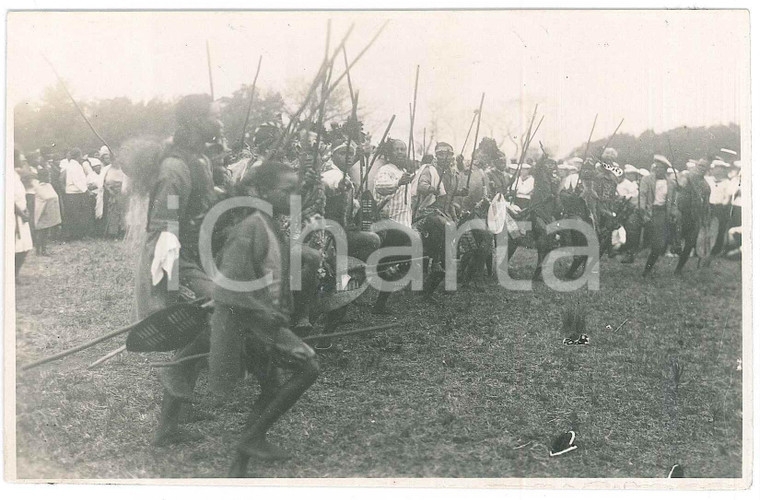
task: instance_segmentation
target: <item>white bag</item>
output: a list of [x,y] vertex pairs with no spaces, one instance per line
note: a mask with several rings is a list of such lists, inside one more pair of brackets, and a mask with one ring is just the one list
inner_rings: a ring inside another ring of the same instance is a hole
[[626,233],[625,229],[621,225],[621,227],[611,233],[612,248],[616,250],[626,243]]
[[502,194],[498,193],[491,202],[488,212],[487,223],[489,231],[493,234],[500,234],[504,227],[507,217],[506,209],[507,203]]

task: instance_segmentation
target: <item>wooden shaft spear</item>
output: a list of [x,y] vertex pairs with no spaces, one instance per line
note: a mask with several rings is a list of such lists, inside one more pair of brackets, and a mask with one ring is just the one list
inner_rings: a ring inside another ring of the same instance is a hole
[[485,94],[486,93],[482,93],[480,104],[478,112],[478,117],[476,130],[475,137],[471,159],[470,169],[468,175],[466,187],[469,190],[471,176],[474,168],[474,155],[477,149],[477,143],[479,136],[479,130],[481,122],[482,112]]
[[410,121],[409,142],[407,154],[407,159],[411,158],[414,159],[414,149],[413,145],[414,137],[414,124],[416,113],[417,95],[419,75],[420,66],[417,65],[415,77],[414,91],[413,96],[413,105],[410,105]]
[[72,102],[77,110],[84,120],[90,129],[97,137],[108,149],[112,157],[115,157],[114,152],[110,146],[100,134],[99,134],[69,91],[63,80],[56,70],[52,63],[46,58],[48,57],[42,56],[45,60],[50,66],[59,81],[65,92]]
[[598,116],[598,112],[595,116],[590,133],[588,138],[587,143],[584,154],[583,162],[585,163],[588,158],[588,155],[590,144],[595,127],[597,120]]
[[258,62],[256,73],[251,87],[250,96],[249,102],[246,115],[243,126],[241,137],[241,150],[245,145],[245,140],[246,130],[250,116],[251,111],[254,98],[256,85],[259,74],[262,61],[263,55],[260,55]]
[[384,145],[390,130],[395,120],[396,116],[394,113],[389,121],[389,122],[373,155],[367,167],[364,180],[365,187],[368,186],[368,180],[369,174],[372,168]]
[[213,101],[214,99],[214,89],[212,73],[212,66],[211,62],[210,49],[208,40],[206,40],[207,63],[208,67],[208,74],[210,89],[210,94]]
[[463,155],[466,145],[478,114],[477,111],[473,114],[473,117],[470,125],[460,152],[460,156]]

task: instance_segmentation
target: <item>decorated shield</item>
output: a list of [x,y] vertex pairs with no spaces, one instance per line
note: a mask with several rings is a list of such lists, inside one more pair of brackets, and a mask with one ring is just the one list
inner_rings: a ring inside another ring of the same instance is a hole
[[200,299],[193,302],[177,304],[151,314],[131,329],[126,340],[126,349],[131,352],[162,352],[171,351],[183,347],[191,342],[208,325],[208,316],[213,308],[207,306],[208,299]]
[[357,299],[368,288],[369,284],[366,275],[366,264],[360,260],[349,256],[348,261],[347,272],[343,273],[336,277],[334,273],[328,273],[324,278],[320,280],[320,289],[317,296],[316,311],[323,313],[329,312],[345,306]]

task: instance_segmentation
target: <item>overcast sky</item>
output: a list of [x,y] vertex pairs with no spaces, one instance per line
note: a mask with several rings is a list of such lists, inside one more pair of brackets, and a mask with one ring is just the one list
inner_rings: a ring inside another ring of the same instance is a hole
[[350,73],[368,115],[364,117],[366,127],[378,139],[390,115],[397,114],[392,136],[407,137],[409,122],[408,104],[412,101],[415,67],[421,65],[415,134],[420,142],[423,128],[437,128],[436,140],[446,140],[459,149],[483,91],[486,95],[480,136],[493,136],[511,154],[506,134],[525,130],[535,102],[545,119],[537,138],[562,155],[586,140],[595,114],[599,113],[595,138],[610,135],[621,118],[626,118],[620,133],[638,134],[649,128],[660,131],[679,126],[704,126],[738,121],[748,105],[748,14],[743,11],[607,11],[353,12],[93,13],[10,13],[8,17],[8,104],[39,100],[44,89],[57,81],[42,54],[52,61],[78,100],[127,96],[137,101],[209,91],[205,41],[210,43],[216,97],[227,95],[253,78],[259,54],[264,54],[259,88],[284,91],[294,81],[312,79],[323,56],[327,18],[331,18],[334,45],[352,22],[356,26],[347,44],[349,58],[358,53],[385,20],[391,20],[380,38]]

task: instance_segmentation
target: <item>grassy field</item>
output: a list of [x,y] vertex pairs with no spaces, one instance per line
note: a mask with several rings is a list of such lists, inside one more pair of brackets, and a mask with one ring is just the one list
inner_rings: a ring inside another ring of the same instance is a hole
[[[344,339],[319,357],[323,372],[317,383],[274,429],[270,439],[296,455],[289,462],[274,464],[251,463],[249,474],[259,477],[665,477],[674,462],[684,464],[687,477],[737,477],[741,475],[741,332],[740,271],[736,262],[715,261],[710,268],[697,269],[691,261],[683,278],[673,277],[674,259],[662,258],[652,279],[640,278],[644,255],[634,267],[607,260],[602,261],[601,291],[560,294],[539,284],[533,292],[509,292],[490,282],[483,291],[470,290],[438,295],[438,305],[427,305],[410,292],[400,292],[390,303],[403,327],[369,337]],[[202,377],[198,389],[200,407],[216,417],[190,426],[206,435],[202,442],[157,449],[150,444],[159,413],[160,385],[149,363],[169,355],[127,353],[90,372],[85,366],[124,341],[115,339],[76,355],[17,375],[17,453],[19,478],[125,478],[225,476],[246,414],[258,388],[251,384],[240,387],[231,403],[212,407]],[[132,258],[115,242],[89,241],[52,247],[51,257],[29,257],[17,289],[17,366],[126,325],[132,319]],[[562,306],[577,301],[589,305],[589,346],[563,346],[559,325]],[[574,428],[580,449],[552,459],[547,451],[553,436]],[[369,296],[348,313],[353,327],[380,321],[369,313]],[[522,249],[515,254],[515,277],[530,277],[535,253]],[[671,366],[676,360],[684,371],[679,385],[674,384]]]

